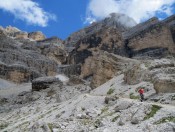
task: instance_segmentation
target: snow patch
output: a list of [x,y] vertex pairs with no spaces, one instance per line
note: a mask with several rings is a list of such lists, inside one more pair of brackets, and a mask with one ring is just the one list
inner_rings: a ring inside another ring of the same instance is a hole
[[12,82],[1,79],[0,80],[0,89],[4,89],[14,86],[16,86],[16,84],[12,83]]
[[66,76],[62,74],[61,74],[54,76],[60,80],[60,81],[64,82],[68,82],[69,80],[70,79]]

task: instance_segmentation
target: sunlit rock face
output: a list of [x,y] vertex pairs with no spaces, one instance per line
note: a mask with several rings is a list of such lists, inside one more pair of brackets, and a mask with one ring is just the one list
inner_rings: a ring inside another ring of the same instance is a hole
[[[72,34],[65,42],[67,44],[73,44],[74,48],[69,54],[68,63],[73,64],[82,64],[82,69],[91,65],[89,58],[98,58],[101,54],[98,55],[93,53],[101,51],[106,51],[109,53],[113,53],[125,57],[140,59],[153,58],[161,58],[166,56],[170,54],[174,54],[175,52],[174,32],[175,22],[175,16],[172,16],[162,21],[159,21],[158,18],[154,17],[144,22],[137,25],[136,24],[133,19],[130,18],[125,15],[121,14],[112,13],[110,16],[103,20],[92,24],[90,26]],[[91,72],[87,73],[88,69],[85,73],[90,75]],[[83,75],[84,73],[83,69],[82,71]],[[111,73],[111,77],[113,76]],[[97,82],[99,81],[94,81]]]
[[29,38],[37,41],[44,40],[46,38],[44,34],[42,32],[38,31],[36,32],[32,32],[28,34],[28,36]]
[[82,66],[81,70],[81,74],[80,77],[82,78],[86,78],[90,77],[92,78],[91,83],[91,87],[94,88],[95,88],[103,84],[114,77],[115,76],[119,75],[125,72],[129,67],[133,67],[133,65],[139,63],[135,60],[134,60],[116,55],[115,55],[111,53],[100,51],[95,51],[97,52],[93,52],[93,56],[88,57],[85,61],[85,62]]
[[95,49],[98,50],[102,50],[117,54],[123,56],[127,56],[124,40],[122,34],[125,30],[126,31],[136,24],[136,22],[131,18],[123,14],[112,13],[106,18],[105,19],[98,22],[94,23],[87,27],[74,33],[68,37],[69,38],[64,41],[65,45],[69,46],[73,46],[76,48],[70,53],[71,59],[69,59],[71,63],[82,63],[87,57],[92,55],[92,54],[91,50]]
[[129,30],[125,32],[122,34],[124,39],[125,39],[125,44],[128,50],[128,53],[129,57],[141,57],[145,56],[156,57],[162,57],[167,54],[175,54],[175,47],[174,34],[175,20],[175,16],[172,16],[162,21],[159,21],[158,18],[152,18],[147,21],[137,25]]

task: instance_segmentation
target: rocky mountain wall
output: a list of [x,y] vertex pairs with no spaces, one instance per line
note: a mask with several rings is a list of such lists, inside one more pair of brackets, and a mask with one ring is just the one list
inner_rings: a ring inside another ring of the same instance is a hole
[[95,88],[101,85],[111,79],[115,76],[119,75],[125,72],[128,68],[132,67],[136,64],[139,63],[135,60],[134,60],[116,55],[114,55],[114,54],[102,51],[97,51],[99,52],[93,52],[93,56],[90,56],[86,59],[81,68],[81,73],[80,77],[83,78],[87,78],[91,77],[91,87],[94,88]]
[[[172,54],[174,54],[175,52],[174,33],[173,26],[175,22],[175,16],[173,15],[162,21],[158,21],[158,19],[157,18],[153,18],[145,22],[138,25],[123,33],[123,38],[124,36],[126,46],[128,49],[129,57],[140,56],[144,56],[144,55],[153,57],[160,56],[167,53],[168,52]],[[151,51],[151,55],[150,53]]]
[[58,73],[60,74],[64,74],[69,77],[71,77],[73,75],[79,76],[81,72],[81,66],[79,65],[60,65],[62,66],[58,66]]
[[150,19],[145,22],[139,24],[126,31],[122,34],[124,38],[124,39],[128,39],[131,38],[137,34],[138,34],[142,31],[148,28],[152,25],[159,22],[158,18],[156,17],[154,17]]
[[12,81],[16,83],[29,82],[35,78],[41,77],[42,75],[42,74],[33,68],[31,68],[19,65],[8,65],[1,63],[0,66],[0,78],[4,78],[3,79]]
[[163,23],[168,23],[168,24],[175,20],[175,15],[170,15],[172,16],[165,18],[167,19],[162,20]]
[[128,39],[126,44],[129,49],[131,50],[130,57],[135,56],[133,55],[138,53],[136,52],[142,51],[142,53],[144,53],[143,50],[147,51],[151,51],[153,49],[166,49],[171,53],[175,53],[175,45],[173,41],[172,35],[169,27],[163,23],[158,23],[154,25],[153,25],[146,29],[140,32],[140,33],[129,39]]
[[[68,60],[68,64],[81,64],[81,76],[84,77],[93,76],[92,82],[94,86],[98,86],[100,84],[104,83],[108,79],[102,79],[103,81],[99,80],[101,79],[97,77],[93,83],[94,76],[98,76],[98,69],[93,72],[90,70],[92,65],[99,67],[102,69],[105,67],[100,67],[95,61],[102,63],[103,60],[99,59],[99,61],[93,58],[100,58],[97,56],[102,56],[101,51],[105,51],[109,53],[113,53],[121,56],[126,57],[138,59],[161,58],[171,54],[175,54],[175,49],[174,36],[175,32],[174,27],[175,16],[171,16],[163,21],[159,21],[158,18],[154,17],[145,22],[137,25],[132,28],[125,28],[118,26],[120,25],[119,21],[116,21],[116,17],[115,13],[111,18],[107,18],[102,21],[95,23],[88,27],[80,31],[87,31],[88,35],[79,37],[76,37],[80,40],[77,40],[72,51],[69,53]],[[101,78],[104,78],[109,75],[100,75]],[[113,67],[113,72],[114,74],[117,70]],[[111,73],[109,78],[114,76]],[[79,31],[74,34],[79,35]],[[103,25],[100,28],[101,23]],[[95,67],[91,69],[96,69]],[[115,24],[118,23],[119,25]]]
[[174,21],[170,23],[170,26],[172,37],[175,44],[175,19]]
[[[89,37],[94,34],[95,34],[104,28],[106,29],[107,28],[117,28],[117,30],[121,32],[125,31],[130,28],[131,25],[136,25],[136,22],[131,18],[130,18],[127,16],[123,14],[119,14],[114,13],[110,14],[110,16],[105,19],[98,22],[95,22],[91,24],[91,25],[80,30],[72,34],[66,39],[64,43],[65,43],[65,45],[70,47],[75,45],[76,43],[77,45],[77,42],[85,37],[86,37],[90,36]],[[125,21],[121,21],[123,20],[127,20]],[[127,23],[124,22],[128,21],[127,22]],[[122,22],[123,22],[125,23],[123,24]],[[127,24],[129,23],[130,25]]]
[[0,52],[1,72],[1,78],[5,78],[4,79],[13,81],[19,83],[23,82],[27,82],[39,76],[54,75],[56,74],[57,70],[57,63],[51,60],[47,57],[43,55],[40,54],[37,50],[25,49],[21,47],[22,45],[22,43],[9,37],[1,30],[0,33]]
[[85,59],[89,57],[90,56],[92,56],[92,52],[95,51],[102,50],[106,51],[110,53],[114,53],[123,56],[127,56],[127,55],[123,42],[121,32],[117,30],[114,28],[104,28],[99,31],[100,32],[95,33],[90,36],[85,37],[77,42],[73,51],[69,53],[68,62],[69,63],[77,64],[82,63],[84,63]]

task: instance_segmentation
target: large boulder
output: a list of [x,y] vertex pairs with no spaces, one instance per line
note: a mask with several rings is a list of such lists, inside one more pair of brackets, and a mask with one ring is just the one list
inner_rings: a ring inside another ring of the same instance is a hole
[[60,84],[61,87],[62,83],[58,78],[54,77],[41,77],[39,78],[38,78],[32,81],[32,91],[39,91],[43,89],[49,88],[51,84],[58,83],[56,84]]
[[124,72],[124,79],[125,83],[129,84],[130,85],[134,85],[140,83],[141,81],[145,81],[149,80],[150,76],[149,77],[148,71],[144,64],[139,63],[137,64],[136,64],[132,67]]
[[175,75],[174,77],[175,73],[174,75],[164,75],[166,74],[162,75],[159,74],[159,76],[155,82],[154,83],[154,89],[155,89],[157,93],[174,93],[175,91]]

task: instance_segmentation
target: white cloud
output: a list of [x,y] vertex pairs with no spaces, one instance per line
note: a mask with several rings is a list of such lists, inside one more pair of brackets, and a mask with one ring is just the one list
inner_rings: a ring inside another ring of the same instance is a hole
[[88,23],[93,24],[91,23],[96,22],[96,19],[93,17],[89,15],[90,16],[86,16],[86,20],[85,20],[84,24]]
[[15,17],[15,18],[20,19],[27,22],[28,24],[32,24],[44,27],[48,26],[47,25],[49,20],[56,20],[56,16],[45,11],[40,7],[38,3],[34,2],[31,0],[0,0],[0,9],[4,10],[4,11],[12,13]]
[[[139,23],[140,22],[156,15],[156,13],[163,13],[168,16],[173,14],[172,12],[173,8],[172,6],[175,2],[175,0],[90,0],[90,2],[87,8],[87,18],[91,18],[91,19],[96,20],[101,19],[108,16],[109,14],[113,12],[126,14],[127,15],[134,19],[135,21]],[[89,21],[86,19],[87,23]]]

